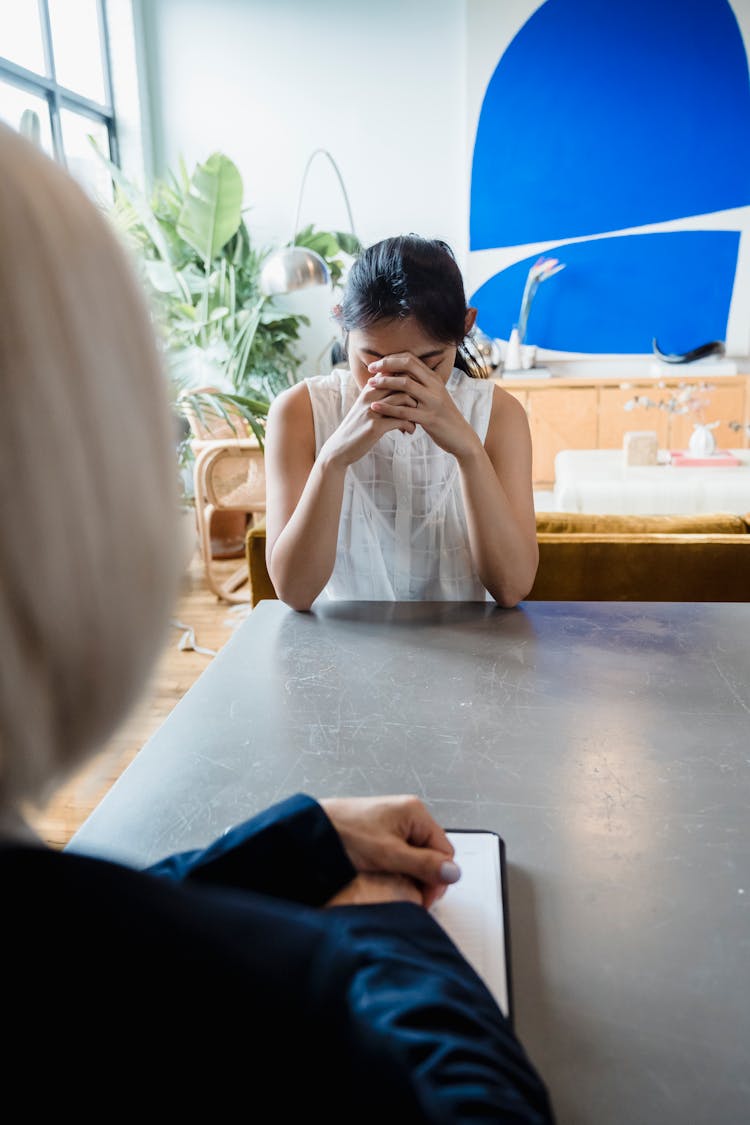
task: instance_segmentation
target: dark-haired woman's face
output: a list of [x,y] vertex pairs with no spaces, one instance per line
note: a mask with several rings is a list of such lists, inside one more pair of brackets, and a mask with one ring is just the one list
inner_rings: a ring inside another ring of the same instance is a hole
[[446,383],[455,364],[457,345],[434,340],[424,331],[413,317],[402,319],[378,321],[366,328],[351,330],[348,335],[348,356],[350,368],[360,388],[364,387],[371,374],[368,369],[368,365],[387,356],[410,353],[419,359]]

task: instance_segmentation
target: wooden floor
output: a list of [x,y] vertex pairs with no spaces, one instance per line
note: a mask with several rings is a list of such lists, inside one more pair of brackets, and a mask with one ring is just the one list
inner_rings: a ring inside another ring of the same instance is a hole
[[[42,839],[54,848],[62,848],[190,687],[210,662],[213,657],[178,647],[187,630],[172,624],[169,630],[165,646],[139,704],[97,757],[60,789],[45,809],[29,815],[28,819]],[[233,607],[217,599],[205,586],[200,558],[196,555],[184,580],[181,594],[172,619],[192,628],[197,646],[218,651],[247,613],[249,607]],[[229,562],[213,563],[219,574],[225,567],[228,575],[238,567],[236,559]]]

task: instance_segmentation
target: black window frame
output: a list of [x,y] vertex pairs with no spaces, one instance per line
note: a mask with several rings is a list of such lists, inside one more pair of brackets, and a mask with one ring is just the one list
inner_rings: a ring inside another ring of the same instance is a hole
[[71,110],[105,126],[107,130],[110,160],[120,166],[110,59],[110,47],[106,7],[106,0],[96,0],[102,68],[106,102],[101,104],[57,83],[48,0],[37,0],[40,20],[46,76],[27,69],[0,55],[0,78],[19,88],[34,94],[47,102],[49,110],[54,159],[67,168],[63,142],[60,113],[62,109]]

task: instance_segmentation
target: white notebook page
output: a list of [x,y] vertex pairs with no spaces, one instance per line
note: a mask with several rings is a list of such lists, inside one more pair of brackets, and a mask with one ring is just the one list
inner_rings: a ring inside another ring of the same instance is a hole
[[447,888],[446,894],[431,908],[433,914],[487,986],[505,1015],[509,1015],[509,1002],[499,844],[497,836],[490,832],[447,832],[455,851],[455,859],[462,871],[461,880]]

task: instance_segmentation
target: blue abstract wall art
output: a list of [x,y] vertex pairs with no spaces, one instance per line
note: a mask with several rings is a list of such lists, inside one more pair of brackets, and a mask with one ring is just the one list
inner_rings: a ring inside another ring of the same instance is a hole
[[[566,263],[566,269],[538,289],[529,317],[526,338],[539,346],[564,351],[588,351],[596,353],[650,353],[654,335],[666,352],[683,353],[698,343],[725,338],[739,239],[738,232],[714,231],[679,231],[600,239],[557,246],[555,256]],[[483,331],[496,338],[507,338],[509,324],[516,320],[527,271],[537,258],[536,254],[496,274],[472,296]]]
[[[729,2],[720,0],[546,0],[528,20],[504,52],[487,87],[476,132],[471,181],[470,246],[471,251],[593,236],[750,204],[750,80],[742,37]],[[725,339],[737,258],[738,232],[682,231],[672,234],[630,234],[554,247],[551,252],[569,267],[538,292],[526,339],[553,350],[584,352],[649,352],[654,334],[668,351],[683,351],[709,339]],[[506,340],[516,318],[529,260],[502,271],[473,294],[481,329]]]

